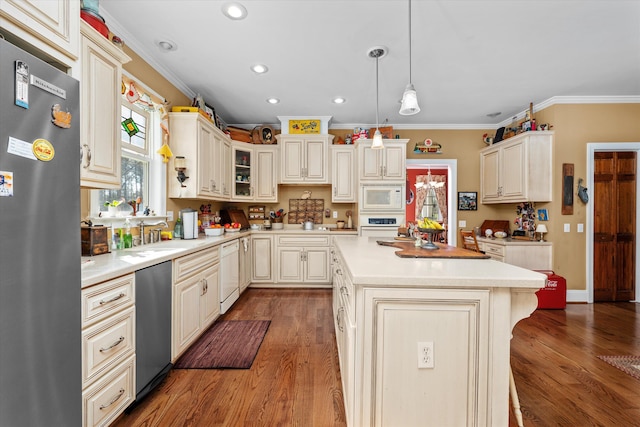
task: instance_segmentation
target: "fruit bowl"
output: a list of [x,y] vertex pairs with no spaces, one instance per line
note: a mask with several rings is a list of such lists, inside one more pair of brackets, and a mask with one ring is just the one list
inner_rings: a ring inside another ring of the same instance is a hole
[[240,230],[240,228],[224,228],[225,232],[229,233],[233,233],[241,231]]
[[443,229],[428,228],[424,228],[418,227],[418,231],[422,233],[427,234],[427,240],[421,247],[421,248],[431,250],[435,250],[439,249],[433,242],[433,236],[444,231]]
[[223,234],[224,230],[223,228],[205,228],[204,231],[206,236],[220,236]]

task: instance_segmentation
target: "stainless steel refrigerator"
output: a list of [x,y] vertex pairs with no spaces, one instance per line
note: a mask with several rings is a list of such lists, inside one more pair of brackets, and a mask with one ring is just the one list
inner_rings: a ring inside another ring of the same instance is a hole
[[80,189],[80,138],[79,86],[78,81],[0,38],[0,426],[80,426],[82,421],[81,346],[81,321],[80,294],[81,290]]

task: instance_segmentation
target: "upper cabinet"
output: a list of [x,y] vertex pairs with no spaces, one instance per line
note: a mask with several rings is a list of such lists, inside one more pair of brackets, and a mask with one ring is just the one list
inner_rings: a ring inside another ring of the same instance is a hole
[[[178,181],[173,172],[169,174],[169,197],[176,198],[222,200],[229,200],[231,196],[231,170],[232,160],[230,139],[208,119],[197,113],[169,113],[171,136],[170,145],[174,155],[185,157],[186,167],[185,175],[190,178],[182,184]],[[172,164],[170,171],[174,169]]]
[[325,184],[329,183],[329,169],[328,146],[332,143],[333,135],[303,134],[281,134],[276,136],[280,144],[281,156],[281,169],[280,182],[284,184],[297,184],[301,183],[316,184]]
[[72,66],[79,55],[80,25],[80,0],[59,0],[37,1],[13,0],[0,0],[0,27],[7,30],[16,36],[68,67]]
[[407,139],[383,139],[384,149],[371,149],[372,139],[359,139],[357,142],[358,150],[359,178],[361,182],[366,181],[400,181],[404,183],[406,179],[406,146],[409,140]]
[[332,200],[333,203],[357,203],[357,198],[356,149],[355,145],[349,145],[342,144],[338,145],[331,145],[330,149],[331,155],[331,170]]
[[481,190],[481,201],[485,204],[523,202],[527,201],[536,202],[552,202],[553,144],[553,132],[545,131],[535,131],[521,134],[504,141],[481,150],[480,155]]
[[277,202],[277,145],[255,145],[243,142],[232,141],[232,167],[231,180],[232,184],[231,201],[248,201]]
[[91,188],[119,188],[121,184],[121,161],[120,157],[121,137],[120,123],[121,119],[121,82],[122,64],[131,60],[128,56],[101,34],[83,21],[81,21],[81,82],[80,86],[81,128],[81,186]]

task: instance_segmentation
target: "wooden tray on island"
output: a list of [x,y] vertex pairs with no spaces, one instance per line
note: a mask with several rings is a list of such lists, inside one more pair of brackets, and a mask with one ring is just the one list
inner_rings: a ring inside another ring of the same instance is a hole
[[424,249],[420,247],[415,247],[414,242],[394,241],[388,241],[378,240],[376,244],[383,246],[388,246],[397,248],[402,250],[394,252],[396,255],[402,258],[437,258],[460,259],[490,259],[488,255],[481,253],[440,243],[434,243],[439,249]]

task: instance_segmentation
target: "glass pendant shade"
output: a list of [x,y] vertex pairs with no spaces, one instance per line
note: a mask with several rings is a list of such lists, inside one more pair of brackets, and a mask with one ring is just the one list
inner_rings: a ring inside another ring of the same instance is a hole
[[378,128],[376,130],[373,137],[372,145],[371,149],[383,149],[384,147],[382,137],[382,135]]
[[417,99],[417,95],[415,90],[413,84],[409,83],[406,87],[402,100],[400,109],[399,114],[404,115],[412,115],[417,114],[420,110]]

